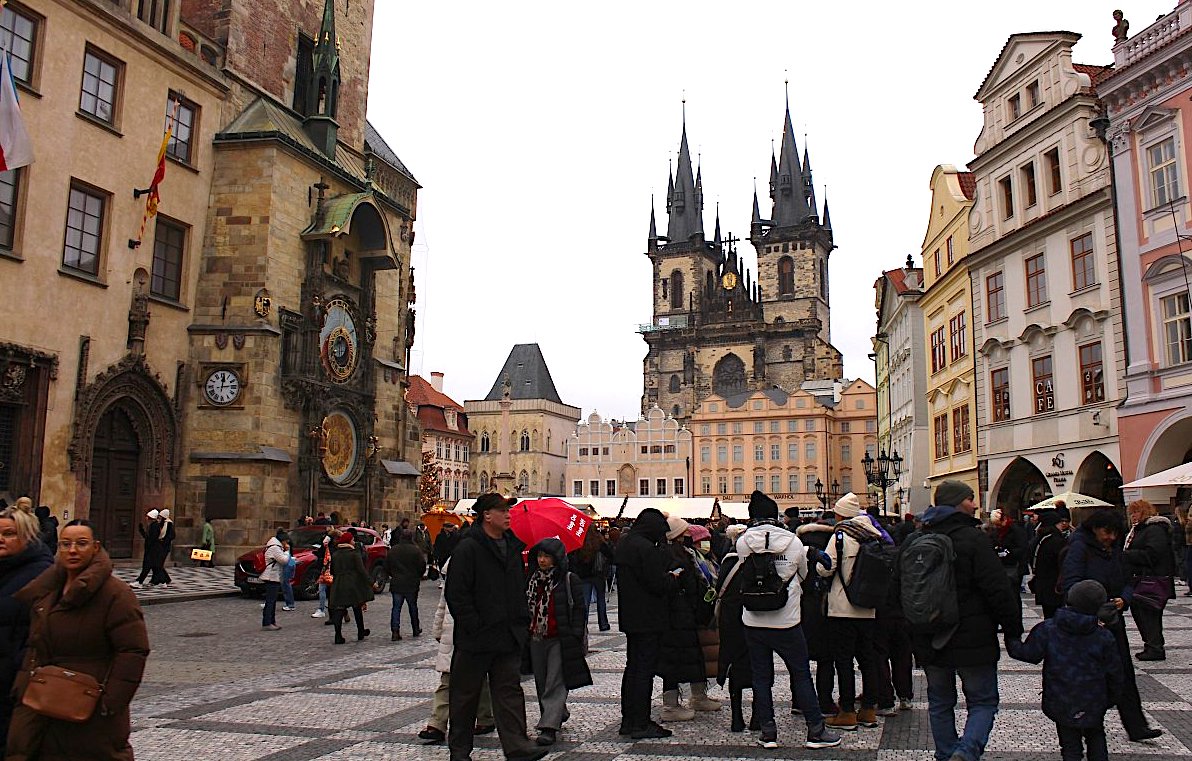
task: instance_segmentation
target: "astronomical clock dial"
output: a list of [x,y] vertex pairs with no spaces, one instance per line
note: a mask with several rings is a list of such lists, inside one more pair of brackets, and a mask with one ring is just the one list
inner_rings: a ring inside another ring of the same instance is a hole
[[217,406],[228,406],[238,399],[241,389],[241,380],[234,370],[223,368],[212,370],[204,384],[204,397],[209,404]]
[[735,288],[738,282],[738,278],[736,274],[732,272],[728,272],[723,275],[722,280],[722,285],[725,290],[731,290]]
[[324,471],[329,479],[337,485],[346,486],[353,482],[358,475],[360,463],[360,450],[356,427],[352,418],[345,411],[337,410],[327,415],[323,422],[326,433],[326,452],[322,459]]
[[341,383],[349,379],[357,367],[359,358],[359,347],[357,329],[347,301],[341,298],[332,298],[326,307],[324,324],[320,334],[320,353],[325,370],[334,382]]

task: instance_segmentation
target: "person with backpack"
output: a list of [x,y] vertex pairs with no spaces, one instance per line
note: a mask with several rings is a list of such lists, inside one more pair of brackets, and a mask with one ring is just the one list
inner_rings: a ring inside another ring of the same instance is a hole
[[[914,654],[927,677],[929,717],[937,761],[976,761],[983,755],[999,705],[997,666],[1001,651],[997,637],[999,628],[1011,640],[1020,637],[1023,631],[1021,602],[1008,583],[1001,562],[974,515],[977,509],[972,488],[963,482],[946,480],[935,489],[935,504],[922,515],[922,529],[911,535],[901,549],[896,576],[904,616],[911,631]],[[965,696],[967,716],[963,735],[958,737],[955,716],[958,677]]]
[[1043,663],[1043,683],[1042,710],[1056,725],[1063,761],[1082,761],[1086,748],[1088,761],[1109,761],[1104,721],[1107,710],[1114,703],[1123,683],[1123,675],[1113,636],[1097,618],[1108,598],[1105,588],[1098,581],[1086,580],[1074,584],[1067,594],[1067,606],[1057,611],[1055,616],[1035,626],[1024,643],[1016,638],[1006,638],[1007,649],[1012,658],[1029,663]]
[[[742,620],[753,676],[753,711],[761,727],[760,746],[767,748],[778,747],[772,692],[774,677],[773,657],[776,653],[784,661],[791,676],[793,698],[807,725],[805,747],[814,749],[838,746],[842,738],[826,725],[811,678],[806,644],[801,628],[801,583],[809,574],[808,551],[794,533],[781,526],[777,503],[761,491],[753,491],[748,507],[750,525],[737,541],[736,550],[741,562],[734,565],[723,586],[739,585],[742,608]],[[827,556],[816,551],[816,564],[828,563]]]

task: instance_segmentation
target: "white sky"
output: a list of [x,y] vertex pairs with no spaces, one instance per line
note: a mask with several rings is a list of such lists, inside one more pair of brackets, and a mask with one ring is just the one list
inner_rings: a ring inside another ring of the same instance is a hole
[[[873,380],[869,338],[874,331],[874,279],[920,249],[926,224],[930,176],[937,163],[967,164],[981,124],[981,106],[972,98],[1010,33],[1065,29],[1085,35],[1074,51],[1076,63],[1111,63],[1113,9],[1122,6],[1135,34],[1175,7],[1175,0],[1006,1],[981,5],[956,2],[688,2],[607,0],[598,4],[376,1],[369,116],[421,183],[413,258],[417,285],[417,332],[410,373],[445,372],[445,391],[459,402],[485,397],[513,344],[539,342],[562,400],[604,416],[633,419],[639,414],[645,343],[635,330],[651,320],[651,271],[645,254],[651,192],[664,235],[668,159],[678,152],[684,91],[690,148],[702,154],[706,231],[711,235],[718,200],[723,232],[748,237],[754,177],[767,215],[770,143],[781,138],[784,81],[789,75],[791,110],[800,149],[809,141],[818,201],[828,195],[837,248],[830,261],[833,342],[844,354],[846,376]],[[739,247],[753,270],[754,252],[747,242]]]

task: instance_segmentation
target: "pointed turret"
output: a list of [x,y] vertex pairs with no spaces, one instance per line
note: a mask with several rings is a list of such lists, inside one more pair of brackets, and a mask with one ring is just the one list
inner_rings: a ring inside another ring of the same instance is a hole
[[675,187],[674,188],[673,167],[670,160],[668,160],[668,185],[666,207],[668,215],[671,213]]
[[717,201],[716,207],[714,237],[714,241],[718,249],[721,245],[722,241],[719,214],[719,204]]
[[772,150],[769,186],[770,190],[769,194],[772,201],[776,199],[777,195],[778,181],[778,176],[777,161],[772,140]]
[[338,125],[336,121],[340,80],[339,42],[335,27],[335,9],[334,0],[325,0],[322,22],[311,60],[311,74],[305,99],[307,117],[304,122],[305,130],[325,156],[335,159]]
[[702,166],[697,162],[695,185],[695,191],[697,218],[698,227],[696,232],[703,233],[703,221],[702,212],[704,209],[704,197],[702,185]]
[[807,200],[807,207],[812,215],[815,215],[818,207],[816,201],[808,146],[805,144],[803,156],[803,165],[802,170],[805,186],[805,196]]
[[681,138],[677,170],[673,179],[672,201],[668,213],[668,229],[667,238],[671,243],[685,242],[698,232],[703,232],[699,204],[701,199],[695,181],[684,120]]
[[649,229],[648,241],[653,245],[656,245],[658,238],[656,223],[654,197],[652,193],[651,198],[651,203]]
[[779,228],[797,225],[811,214],[805,194],[805,185],[788,102],[785,115],[784,127],[777,167],[777,191],[774,201],[774,208],[772,219],[774,226]]
[[822,225],[827,231],[831,232],[831,224],[827,196],[825,192],[825,200],[822,221]]

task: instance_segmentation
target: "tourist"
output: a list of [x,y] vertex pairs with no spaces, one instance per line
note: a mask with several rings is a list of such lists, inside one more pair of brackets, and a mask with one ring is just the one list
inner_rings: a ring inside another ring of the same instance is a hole
[[145,515],[145,520],[137,525],[137,529],[143,541],[143,551],[141,571],[137,578],[130,586],[137,588],[141,588],[151,576],[154,566],[154,560],[157,550],[159,528],[158,524],[159,510],[151,509]]
[[0,510],[0,747],[3,747],[14,707],[12,696],[13,683],[24,656],[29,627],[29,610],[26,604],[18,601],[13,595],[53,564],[54,559],[50,549],[39,540],[37,522],[28,514],[14,506]]
[[397,543],[389,549],[384,562],[384,566],[390,580],[390,592],[392,600],[391,621],[391,641],[398,641],[402,639],[400,628],[400,616],[403,605],[408,605],[412,636],[419,637],[422,631],[418,609],[418,596],[421,580],[426,570],[426,558],[418,547],[414,544],[412,532],[407,529],[400,531]]
[[589,530],[584,538],[584,544],[570,554],[569,560],[570,568],[580,578],[582,585],[586,627],[592,602],[596,604],[599,631],[605,632],[611,629],[608,617],[605,581],[607,568],[611,564],[613,555],[611,548],[599,531]]
[[49,507],[45,505],[41,505],[36,508],[34,513],[39,525],[39,538],[43,545],[52,548],[56,548],[59,523],[58,519],[52,513]]
[[[822,578],[818,573],[808,573],[801,583],[801,602],[800,625],[807,647],[809,660],[815,662],[815,687],[821,712],[826,717],[833,717],[839,713],[839,706],[834,700],[836,677],[831,643],[827,627],[827,596],[831,586],[831,580]],[[807,549],[809,558],[814,556],[813,549],[824,554],[834,535],[835,514],[829,513],[817,521],[800,526],[796,534]]]
[[335,631],[334,644],[345,644],[341,626],[346,622],[348,608],[352,613],[356,624],[358,641],[365,639],[372,632],[364,626],[363,607],[374,599],[373,588],[360,553],[354,544],[355,534],[351,529],[340,534],[331,555],[331,571],[332,581],[329,592],[330,617]]
[[204,519],[199,548],[212,553],[211,557],[207,560],[203,561],[199,561],[198,566],[203,567],[214,568],[215,538],[215,532],[210,518],[205,516]]
[[166,569],[166,565],[171,555],[173,543],[175,539],[175,527],[169,508],[164,508],[159,511],[157,529],[158,535],[152,559],[152,568],[151,585],[163,588],[168,588],[172,580]]
[[262,619],[263,630],[275,631],[282,628],[276,624],[276,603],[281,584],[282,571],[292,558],[289,549],[289,534],[283,529],[278,529],[274,536],[267,541],[264,551],[265,570],[259,576],[264,586],[264,601]]
[[[323,625],[332,625],[333,621],[328,616],[328,596],[332,580],[330,568],[332,547],[339,534],[339,529],[328,526],[318,546],[314,552],[316,562],[321,570],[318,579],[318,608],[310,617],[315,618],[327,618]],[[313,525],[327,525],[317,523]]]
[[1070,525],[1067,507],[1047,510],[1041,512],[1032,562],[1033,575],[1028,585],[1035,596],[1035,603],[1041,607],[1045,619],[1052,618],[1063,603],[1064,596],[1060,589],[1060,564],[1062,555],[1067,546],[1067,533]]
[[[718,595],[715,611],[719,643],[717,679],[721,687],[727,683],[730,697],[731,715],[730,732],[744,732],[747,726],[743,714],[743,690],[752,688],[752,672],[749,653],[742,622],[742,603],[740,581],[733,572],[733,567],[740,561],[735,549],[736,541],[747,527],[743,523],[726,527],[725,537],[730,543],[730,550],[722,557],[716,584]],[[751,731],[761,730],[757,711],[752,711],[748,726]]]
[[1143,650],[1134,656],[1140,661],[1161,661],[1166,659],[1165,641],[1163,629],[1163,614],[1167,599],[1167,590],[1173,590],[1175,567],[1171,536],[1173,531],[1170,519],[1158,515],[1155,506],[1144,500],[1138,500],[1130,503],[1127,510],[1131,526],[1124,543],[1123,558],[1128,574],[1136,585],[1144,583],[1163,590],[1163,599],[1159,600],[1151,595],[1138,595],[1130,605],[1130,611],[1144,644]]
[[[663,678],[663,704],[661,719],[663,723],[693,720],[697,711],[715,711],[721,708],[720,702],[708,697],[706,693],[707,670],[699,635],[702,608],[706,606],[710,615],[711,607],[704,599],[709,583],[684,545],[684,539],[690,529],[689,523],[679,517],[672,516],[667,519],[668,528],[667,533],[669,569],[676,578],[676,590],[668,598],[668,630],[662,639],[659,657],[659,672]],[[685,707],[680,698],[680,684],[690,684],[691,699]],[[709,614],[701,623],[711,622]]]

